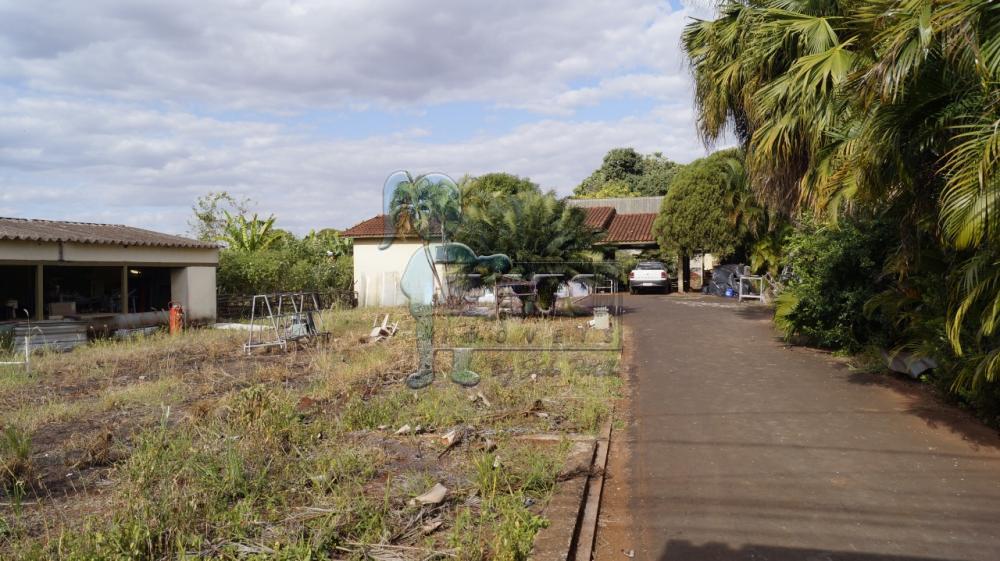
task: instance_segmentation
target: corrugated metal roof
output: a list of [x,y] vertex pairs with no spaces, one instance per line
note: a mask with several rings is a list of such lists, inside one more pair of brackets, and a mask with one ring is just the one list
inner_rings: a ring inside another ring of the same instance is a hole
[[13,218],[0,217],[0,240],[44,242],[65,242],[94,244],[186,248],[218,248],[217,244],[200,241],[179,236],[160,233],[123,225]]
[[617,213],[626,214],[634,214],[655,213],[659,212],[664,197],[659,196],[655,197],[629,197],[607,198],[598,199],[592,198],[568,198],[566,200],[569,205],[585,208],[600,207],[611,207],[615,209]]

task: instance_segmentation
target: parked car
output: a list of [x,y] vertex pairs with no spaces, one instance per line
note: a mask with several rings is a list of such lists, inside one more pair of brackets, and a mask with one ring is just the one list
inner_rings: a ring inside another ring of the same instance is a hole
[[662,292],[667,292],[670,287],[670,281],[666,265],[658,261],[645,261],[637,264],[636,268],[629,272],[629,288],[631,293],[634,294],[641,290],[650,289]]

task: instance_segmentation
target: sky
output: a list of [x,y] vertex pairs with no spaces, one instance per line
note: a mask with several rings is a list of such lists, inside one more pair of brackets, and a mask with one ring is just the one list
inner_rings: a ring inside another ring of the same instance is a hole
[[382,183],[393,170],[446,173],[456,178],[496,171],[520,174],[564,196],[597,167],[608,149],[626,145],[686,163],[707,153],[696,134],[692,83],[680,47],[680,32],[691,17],[710,17],[708,1],[576,0],[473,1],[467,0],[294,0],[48,1],[0,0],[0,216],[121,223],[177,234],[186,233],[193,203],[200,195],[223,190],[254,201],[253,210],[277,216],[276,226],[301,234],[318,228],[344,228],[380,212]]

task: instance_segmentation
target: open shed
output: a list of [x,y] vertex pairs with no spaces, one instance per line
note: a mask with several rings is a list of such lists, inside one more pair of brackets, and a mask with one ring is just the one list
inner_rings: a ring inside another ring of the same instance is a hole
[[213,322],[216,314],[216,270],[218,263],[218,247],[214,244],[122,225],[9,218],[0,219],[0,321],[72,319],[85,321],[99,319],[113,326],[147,325],[161,321],[170,302],[177,302],[183,305],[188,322]]

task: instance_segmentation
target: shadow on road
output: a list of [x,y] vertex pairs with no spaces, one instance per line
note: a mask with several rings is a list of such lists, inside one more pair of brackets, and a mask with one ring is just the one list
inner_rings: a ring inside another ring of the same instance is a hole
[[943,428],[960,437],[975,449],[983,448],[1000,450],[1000,437],[996,430],[987,427],[969,413],[952,404],[947,403],[928,386],[920,382],[897,375],[886,373],[853,372],[847,376],[847,380],[854,384],[879,387],[892,390],[903,403],[905,412],[920,418],[931,428]]
[[854,552],[757,545],[747,545],[734,549],[723,543],[710,543],[698,546],[684,540],[670,540],[658,561],[958,561],[954,559],[876,554]]

